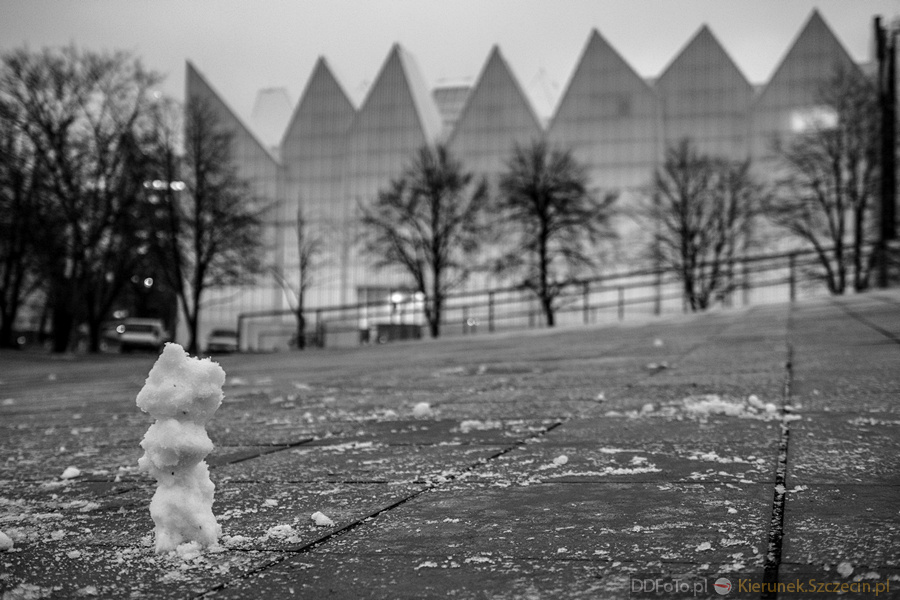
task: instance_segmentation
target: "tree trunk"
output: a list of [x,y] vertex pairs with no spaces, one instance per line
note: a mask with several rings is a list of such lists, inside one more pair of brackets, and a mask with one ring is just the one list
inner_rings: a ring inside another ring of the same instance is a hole
[[189,345],[187,350],[189,354],[196,355],[198,352],[198,343],[197,339],[198,329],[198,311],[191,319],[190,315],[187,319],[189,332]]
[[52,322],[53,322],[52,349],[53,353],[64,353],[68,350],[71,339],[71,334],[75,319],[69,307],[64,303],[57,302],[53,309]]
[[300,350],[304,350],[306,346],[305,332],[306,326],[306,321],[301,304],[296,313],[297,325],[297,348]]
[[0,323],[0,348],[11,348],[16,346],[15,342],[13,339],[13,323],[15,318],[15,314],[7,314],[5,310]]
[[542,306],[546,318],[547,326],[550,327],[555,327],[555,313],[553,307],[553,299],[547,296],[541,298]]
[[195,290],[192,295],[193,297],[193,314],[185,312],[188,323],[189,333],[189,340],[188,353],[195,355],[198,353],[199,346],[198,335],[198,328],[200,317],[200,295],[195,285]]
[[91,319],[88,323],[89,349],[88,347],[89,353],[96,354],[100,352],[101,332],[101,322],[98,320]]
[[442,302],[436,299],[431,313],[428,317],[430,334],[432,338],[438,338],[440,335],[440,325],[442,309]]

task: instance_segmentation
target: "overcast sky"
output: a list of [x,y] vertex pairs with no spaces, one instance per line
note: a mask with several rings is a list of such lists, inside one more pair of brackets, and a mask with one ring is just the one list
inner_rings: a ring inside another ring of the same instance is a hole
[[127,49],[143,58],[145,64],[167,75],[164,91],[181,100],[183,93],[185,60],[190,59],[243,118],[249,117],[258,88],[285,87],[296,103],[318,56],[324,55],[357,106],[394,42],[398,42],[415,56],[428,85],[476,78],[493,44],[497,44],[540,113],[547,114],[568,81],[592,29],[596,27],[643,77],[656,77],[705,22],[753,84],[766,81],[814,7],[818,9],[856,60],[869,59],[873,15],[880,14],[890,19],[900,15],[900,0],[0,0],[0,47],[4,50],[26,44],[33,49],[72,43],[91,49]]

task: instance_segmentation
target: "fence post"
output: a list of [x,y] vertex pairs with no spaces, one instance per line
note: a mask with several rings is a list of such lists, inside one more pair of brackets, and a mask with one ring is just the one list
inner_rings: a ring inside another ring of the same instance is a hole
[[494,292],[490,291],[488,294],[488,320],[489,332],[494,333]]
[[795,269],[796,253],[791,253],[789,256],[789,279],[790,297],[790,301],[793,302],[796,300],[796,274]]
[[468,314],[468,305],[463,305],[462,310],[462,333],[463,335],[467,334]]
[[624,301],[625,291],[623,286],[618,286],[618,317],[620,321],[624,319],[625,307]]
[[654,313],[657,317],[661,314],[662,296],[662,270],[657,268],[655,275],[655,285]]
[[589,302],[590,286],[589,282],[585,281],[583,284],[583,318],[584,324],[588,325],[590,318],[590,306]]
[[324,331],[324,324],[321,317],[322,315],[322,309],[317,309],[315,314],[316,314],[315,328],[316,332],[316,338],[317,344],[319,348],[323,348],[325,346]]
[[742,268],[742,272],[743,276],[742,279],[743,305],[746,306],[749,304],[749,297],[751,288],[750,283],[749,268],[748,263],[745,256]]

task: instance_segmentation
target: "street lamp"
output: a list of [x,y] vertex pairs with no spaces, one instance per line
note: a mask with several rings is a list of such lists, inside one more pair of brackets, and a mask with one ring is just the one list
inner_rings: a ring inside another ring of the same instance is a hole
[[896,194],[897,190],[896,167],[896,51],[897,31],[896,22],[891,26],[882,25],[881,18],[877,15],[874,19],[874,29],[876,56],[878,69],[877,75],[878,95],[882,118],[880,163],[881,181],[881,206],[880,233],[878,243],[879,266],[878,279],[879,288],[888,288],[888,251],[889,241],[896,239]]

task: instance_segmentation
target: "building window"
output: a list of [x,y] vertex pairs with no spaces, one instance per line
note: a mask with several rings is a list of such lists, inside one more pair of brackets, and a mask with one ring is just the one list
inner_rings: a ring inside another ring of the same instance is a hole
[[798,108],[792,111],[790,117],[790,127],[792,132],[797,133],[826,130],[835,128],[837,125],[838,118],[836,113],[832,107],[823,105]]

